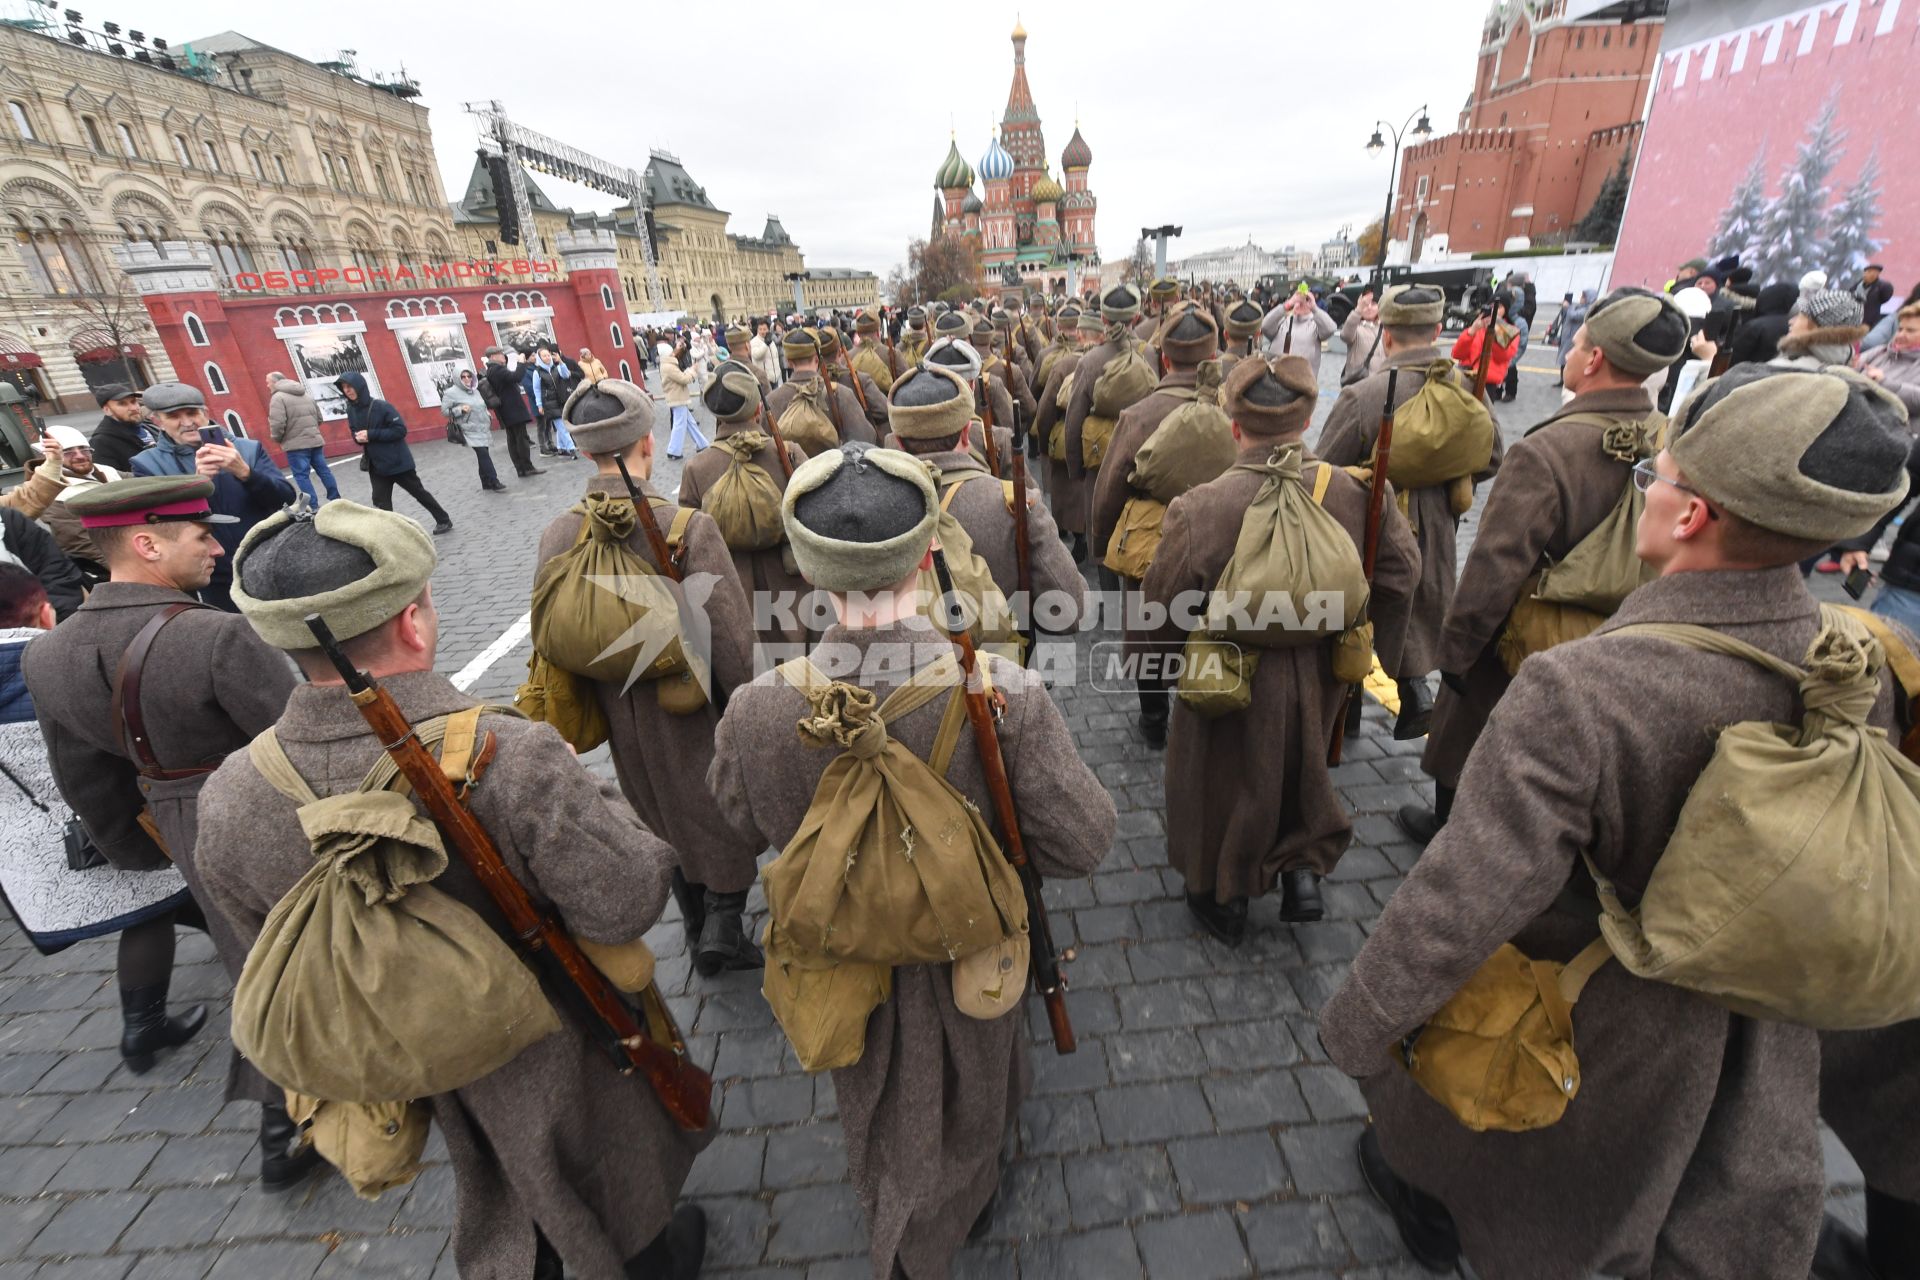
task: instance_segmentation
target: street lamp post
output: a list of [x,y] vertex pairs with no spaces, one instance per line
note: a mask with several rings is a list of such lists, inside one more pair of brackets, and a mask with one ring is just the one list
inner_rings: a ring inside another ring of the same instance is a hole
[[[1397,163],[1402,147],[1402,136],[1412,123],[1411,137],[1420,141],[1433,135],[1426,108],[1424,103],[1396,129],[1379,120],[1366,147],[1369,153],[1377,155],[1385,146],[1382,130],[1393,133],[1393,155],[1390,165],[1385,211],[1383,215],[1375,284],[1383,284],[1397,176]],[[1413,124],[1414,115],[1418,115],[1418,124]]]

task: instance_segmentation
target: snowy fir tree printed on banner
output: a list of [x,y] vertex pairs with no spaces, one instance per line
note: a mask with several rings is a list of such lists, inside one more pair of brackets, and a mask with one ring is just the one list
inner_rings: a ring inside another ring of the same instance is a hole
[[1835,124],[1837,97],[1830,97],[1799,146],[1794,163],[1783,172],[1780,192],[1769,204],[1763,216],[1754,266],[1756,279],[1763,284],[1779,281],[1796,282],[1808,271],[1826,269],[1829,256],[1824,232],[1829,194],[1826,181],[1840,158],[1845,135]]
[[1827,268],[1830,280],[1837,282],[1857,280],[1868,263],[1874,260],[1884,243],[1872,234],[1880,220],[1881,170],[1877,146],[1868,156],[1858,176],[1831,212],[1828,229]]
[[1760,231],[1767,205],[1765,187],[1764,140],[1761,152],[1757,152],[1745,177],[1733,193],[1705,256],[1711,261],[1737,254],[1745,264],[1754,264],[1757,258]]

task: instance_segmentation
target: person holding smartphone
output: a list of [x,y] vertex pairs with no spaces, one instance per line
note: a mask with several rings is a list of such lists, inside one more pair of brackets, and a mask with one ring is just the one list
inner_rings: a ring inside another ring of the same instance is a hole
[[230,436],[224,428],[210,424],[205,398],[200,389],[177,381],[150,386],[142,396],[162,439],[133,458],[130,466],[134,476],[203,476],[215,485],[208,506],[217,515],[233,516],[236,523],[214,525],[214,535],[226,553],[217,559],[210,582],[198,592],[201,601],[229,612],[237,611],[230,598],[231,558],[248,531],[257,523],[295,500],[296,490],[259,442]]

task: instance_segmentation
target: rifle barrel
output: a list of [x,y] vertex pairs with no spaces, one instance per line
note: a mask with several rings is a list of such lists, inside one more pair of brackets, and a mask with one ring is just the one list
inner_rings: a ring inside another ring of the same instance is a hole
[[633,481],[624,456],[616,455],[616,464],[635,510],[636,516],[662,572],[679,582],[682,576],[679,565],[675,562],[652,508],[651,502]]

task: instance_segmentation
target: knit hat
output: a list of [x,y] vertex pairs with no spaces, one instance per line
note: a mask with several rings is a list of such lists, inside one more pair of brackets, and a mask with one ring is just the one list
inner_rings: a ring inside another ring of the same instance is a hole
[[1260,307],[1243,298],[1226,311],[1225,335],[1231,339],[1245,339],[1259,334],[1264,315]]
[[940,439],[957,435],[973,417],[974,399],[970,384],[955,370],[938,363],[919,365],[904,374],[895,382],[889,397],[888,415],[893,434],[904,440]]
[[1176,279],[1169,277],[1161,277],[1152,281],[1148,287],[1147,294],[1148,299],[1154,301],[1165,301],[1179,296],[1180,286]]
[[1222,408],[1243,433],[1263,436],[1300,433],[1308,427],[1317,399],[1318,385],[1311,366],[1303,356],[1289,355],[1273,358],[1250,356],[1237,361],[1226,377],[1221,398]]
[[1160,351],[1170,363],[1186,366],[1196,365],[1220,352],[1218,328],[1211,315],[1203,309],[1189,309],[1162,330],[1159,340]]
[[261,640],[284,651],[318,647],[304,619],[317,612],[337,640],[345,641],[368,632],[402,612],[425,588],[437,562],[433,541],[415,521],[397,514],[341,500],[329,502],[310,515],[281,511],[251,529],[235,554],[231,596]]
[[1689,319],[1671,297],[1639,287],[1620,287],[1590,307],[1584,322],[1591,344],[1601,350],[1612,367],[1624,373],[1643,379],[1683,358],[1687,350],[1690,334]]
[[594,455],[610,455],[625,449],[650,432],[654,424],[654,403],[645,391],[631,382],[610,378],[579,386],[567,400],[562,415],[578,448]]
[[97,386],[93,392],[97,405],[103,407],[112,401],[140,397],[141,393],[124,383],[114,382]]
[[1860,325],[1864,313],[1862,303],[1849,293],[1839,290],[1824,289],[1809,293],[1802,293],[1790,311],[1790,315],[1805,315],[1820,328],[1839,328]]
[[782,339],[783,353],[789,361],[818,359],[822,355],[819,337],[814,330],[806,328],[788,329]]
[[923,357],[923,363],[937,365],[952,369],[970,384],[980,376],[982,361],[980,354],[970,343],[958,338],[939,338],[932,343]]
[[856,316],[854,323],[854,333],[859,334],[875,333],[879,331],[880,323],[878,316],[870,312],[863,311]]
[[751,420],[759,413],[761,402],[759,381],[746,365],[736,360],[727,360],[716,368],[714,377],[703,393],[703,401],[720,424],[731,424]]
[[1109,322],[1129,320],[1137,316],[1141,308],[1142,302],[1140,291],[1133,284],[1122,283],[1108,290],[1101,296],[1100,307],[1102,318]]
[[818,454],[800,466],[789,479],[782,501],[783,523],[800,573],[810,584],[830,592],[878,591],[894,586],[910,576],[928,552],[938,514],[938,500],[928,465],[904,452],[854,442]]
[[1744,363],[1695,390],[1676,415],[1669,452],[1688,480],[1706,496],[1749,523],[1796,538],[1829,543],[1857,537],[1905,499],[1908,490],[1907,461],[1911,439],[1904,406],[1896,396],[1864,376],[1841,367],[1814,371]]
[[1436,286],[1417,284],[1402,284],[1386,288],[1379,307],[1379,323],[1385,327],[1434,325],[1442,323],[1445,315],[1446,301],[1444,292]]
[[142,397],[146,406],[155,413],[189,407],[206,407],[205,395],[196,387],[178,382],[155,383],[146,389]]

